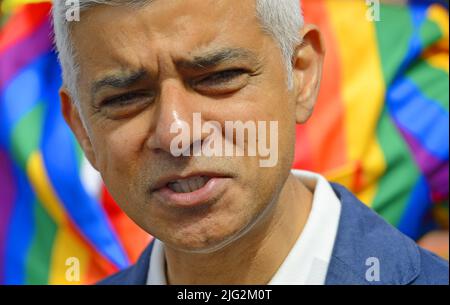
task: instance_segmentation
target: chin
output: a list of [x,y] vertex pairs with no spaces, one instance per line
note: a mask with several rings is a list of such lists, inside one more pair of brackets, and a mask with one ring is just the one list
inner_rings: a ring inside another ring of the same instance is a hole
[[[176,230],[164,243],[173,249],[187,253],[200,254],[210,254],[221,251],[241,238],[254,227],[244,220],[231,226],[230,221],[229,223],[217,226],[215,231],[209,226],[204,226],[192,228],[185,228]],[[223,230],[225,227],[227,230]]]
[[167,239],[164,243],[171,248],[180,251],[188,253],[199,254],[209,254],[220,251],[239,238],[240,234],[236,233],[238,230],[231,232],[218,232],[215,234],[208,233],[210,234],[200,233],[196,232],[196,233],[191,232],[189,233],[185,231],[184,234],[177,233],[177,237],[173,236]]

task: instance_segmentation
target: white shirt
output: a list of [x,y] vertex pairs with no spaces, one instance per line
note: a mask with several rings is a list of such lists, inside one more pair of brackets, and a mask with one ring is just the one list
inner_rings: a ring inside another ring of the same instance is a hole
[[[293,174],[304,183],[304,184],[313,194],[312,208],[309,215],[303,231],[280,267],[268,285],[324,285],[337,233],[341,210],[341,203],[337,197],[328,181],[322,176],[314,173],[303,171],[293,170]],[[150,260],[147,282],[148,285],[166,285],[164,245],[161,241],[155,239]]]

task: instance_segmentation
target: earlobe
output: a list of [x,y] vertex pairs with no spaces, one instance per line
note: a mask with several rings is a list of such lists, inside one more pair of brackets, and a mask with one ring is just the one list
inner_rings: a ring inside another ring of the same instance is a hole
[[294,89],[296,101],[296,120],[298,124],[302,124],[306,122],[312,114],[318,95],[320,87],[325,50],[324,43],[320,31],[314,25],[305,25],[301,32],[302,43],[295,51],[293,61]]
[[86,157],[94,168],[98,170],[96,164],[96,160],[95,155],[92,144],[86,129],[83,123],[80,115],[80,111],[65,88],[61,88],[60,93],[61,107],[64,118],[67,123],[77,139],[77,140],[85,154]]

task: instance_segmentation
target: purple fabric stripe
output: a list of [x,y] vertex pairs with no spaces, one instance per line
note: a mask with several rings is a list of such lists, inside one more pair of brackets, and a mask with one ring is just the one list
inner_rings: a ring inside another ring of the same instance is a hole
[[47,18],[30,36],[0,54],[0,90],[1,92],[11,80],[23,67],[27,65],[35,58],[52,49],[52,43],[50,38],[50,34],[52,30],[50,22]]
[[11,214],[12,209],[15,201],[17,189],[14,181],[15,181],[12,170],[10,161],[5,151],[0,150],[0,284],[5,283],[5,274],[4,270],[6,246],[6,242],[8,230],[9,222]]
[[435,157],[426,151],[415,138],[405,131],[400,128],[403,135],[410,147],[417,163],[422,172],[427,179],[432,193],[442,198],[448,198],[449,192],[449,164],[448,160],[440,160]]

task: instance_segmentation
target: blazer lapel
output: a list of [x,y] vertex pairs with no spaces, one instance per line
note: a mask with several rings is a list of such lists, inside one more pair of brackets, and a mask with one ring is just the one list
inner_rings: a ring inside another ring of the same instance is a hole
[[327,275],[326,284],[365,284],[369,285],[392,284],[408,284],[415,280],[420,273],[420,255],[417,244],[386,222],[373,211],[362,203],[352,194],[342,186],[333,183],[333,188],[342,203],[342,208],[339,226],[334,248]]

